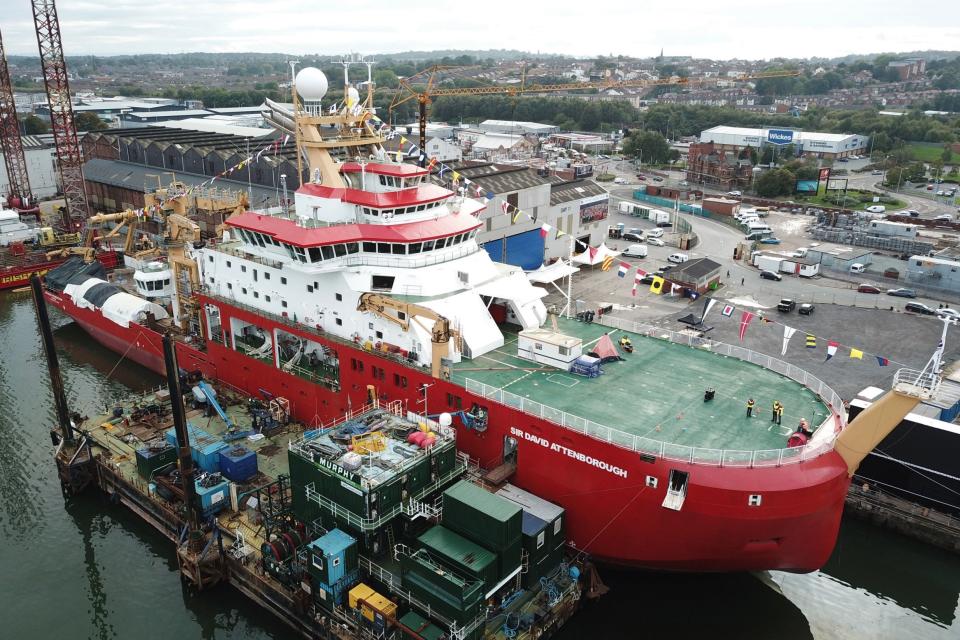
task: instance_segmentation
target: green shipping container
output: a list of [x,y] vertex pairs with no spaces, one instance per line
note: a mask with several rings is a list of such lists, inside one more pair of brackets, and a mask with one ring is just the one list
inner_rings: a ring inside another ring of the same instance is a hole
[[485,592],[494,586],[498,580],[498,559],[497,555],[442,526],[435,526],[426,532],[418,538],[420,545],[431,555],[450,567],[453,571],[482,581]]
[[488,549],[498,552],[515,543],[521,535],[522,525],[522,511],[519,506],[503,498],[497,496],[467,481],[460,481],[443,493],[443,525]]
[[503,580],[521,566],[522,558],[523,541],[522,537],[518,537],[513,543],[506,546],[498,555],[498,582]]
[[145,479],[151,479],[156,470],[176,462],[177,460],[177,450],[169,445],[160,447],[144,447],[136,450],[136,459],[138,474]]
[[462,578],[439,566],[422,551],[401,557],[401,581],[403,588],[412,592],[414,596],[428,604],[441,615],[457,621],[462,624],[475,618],[478,614],[485,594],[479,581]]
[[431,623],[430,621],[414,611],[411,611],[400,618],[400,623],[417,635],[413,636],[405,633],[405,637],[414,638],[419,638],[423,640],[439,640],[446,637],[444,630]]

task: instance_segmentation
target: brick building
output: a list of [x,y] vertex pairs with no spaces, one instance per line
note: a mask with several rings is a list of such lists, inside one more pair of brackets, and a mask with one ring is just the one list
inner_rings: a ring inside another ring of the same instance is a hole
[[748,153],[740,153],[733,151],[720,149],[712,142],[691,144],[688,154],[686,179],[692,183],[716,185],[724,189],[741,188],[749,187],[752,182],[753,172],[753,167]]

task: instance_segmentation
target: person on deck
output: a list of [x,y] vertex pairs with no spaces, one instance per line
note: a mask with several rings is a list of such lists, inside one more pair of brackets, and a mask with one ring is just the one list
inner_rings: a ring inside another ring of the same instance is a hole
[[782,406],[779,400],[774,400],[772,407],[771,418],[771,422],[777,422],[778,418],[779,412]]
[[782,424],[782,417],[784,410],[784,406],[778,400],[777,404],[777,408],[775,414],[777,426]]
[[753,398],[749,398],[746,404],[746,417],[751,418],[754,407],[755,406],[755,402]]
[[813,433],[812,429],[810,429],[808,421],[805,418],[800,420],[800,422],[796,431],[804,435],[808,438],[812,437]]

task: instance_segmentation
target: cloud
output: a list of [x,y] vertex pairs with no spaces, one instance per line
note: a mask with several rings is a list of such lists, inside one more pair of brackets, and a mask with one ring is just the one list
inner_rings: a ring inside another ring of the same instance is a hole
[[[827,57],[855,53],[957,48],[960,28],[944,25],[944,6],[927,0],[915,0],[908,11],[884,9],[871,0],[808,0],[804,3],[750,0],[688,0],[682,3],[640,3],[629,0],[611,0],[597,4],[568,0],[548,4],[497,0],[459,6],[433,0],[358,0],[347,5],[303,0],[214,2],[210,0],[167,0],[161,4],[128,0],[61,0],[58,8],[65,51],[70,55],[88,54],[171,53],[184,51],[317,53],[334,56],[345,52],[390,53],[408,50],[457,49],[511,49],[585,56],[613,53],[643,57],[656,55],[662,47],[667,54],[719,58]],[[3,38],[8,54],[36,55],[37,48],[29,2],[19,1],[4,9]]]

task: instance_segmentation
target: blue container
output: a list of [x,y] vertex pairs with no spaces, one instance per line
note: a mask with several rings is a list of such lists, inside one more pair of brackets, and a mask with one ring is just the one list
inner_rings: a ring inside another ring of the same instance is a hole
[[245,482],[256,474],[258,469],[257,464],[257,457],[256,453],[242,446],[229,446],[219,451],[219,464],[221,473],[226,477],[235,482]]
[[[209,473],[215,473],[220,471],[220,463],[219,452],[228,446],[221,439],[208,433],[188,422],[188,431],[191,448],[191,457],[199,468]],[[176,431],[172,428],[167,430],[166,435],[167,442],[177,447]]]
[[224,481],[209,487],[203,487],[198,480],[195,484],[195,488],[199,504],[204,517],[207,517],[218,512],[229,505],[229,481]]
[[358,556],[356,539],[339,529],[334,529],[323,536],[315,540],[308,545],[310,553],[310,571],[318,585],[334,585],[339,582],[349,573],[358,568]]
[[344,577],[335,584],[331,585],[317,582],[315,592],[315,598],[317,602],[329,609],[333,604],[344,605],[345,596],[349,591],[359,580],[359,570],[355,569],[347,573]]

